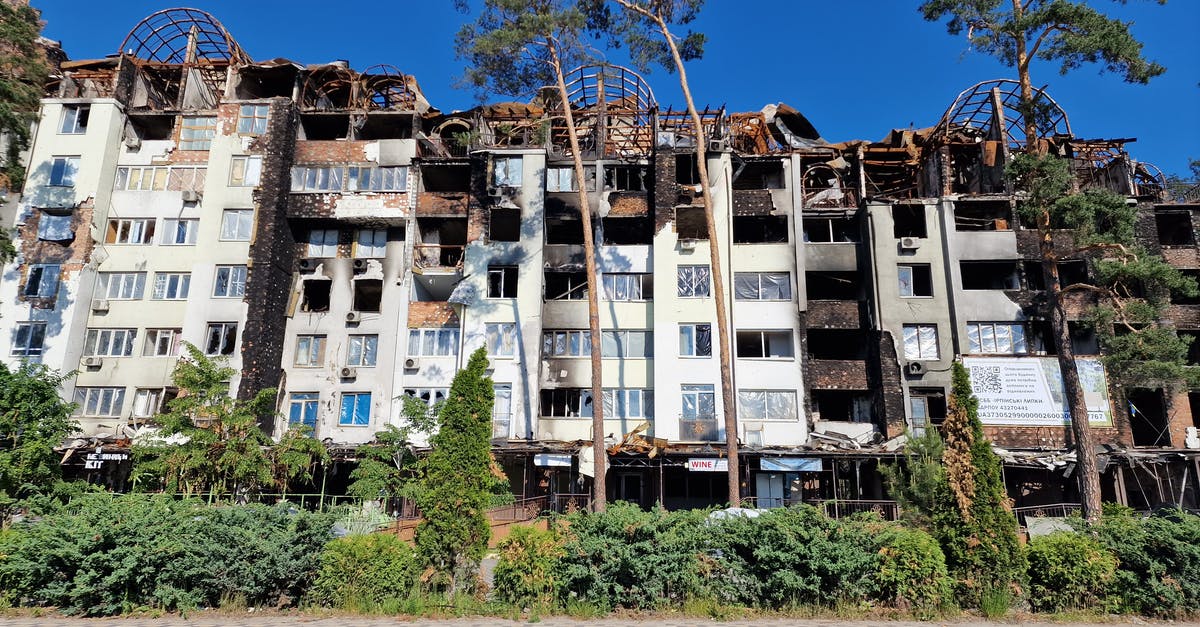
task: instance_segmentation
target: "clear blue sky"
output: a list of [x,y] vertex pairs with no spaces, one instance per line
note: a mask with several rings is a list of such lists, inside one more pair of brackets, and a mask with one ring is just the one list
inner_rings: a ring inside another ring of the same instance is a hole
[[[804,113],[827,140],[882,139],[890,129],[933,125],[960,91],[979,81],[1015,76],[987,56],[966,52],[965,39],[948,36],[943,25],[924,22],[916,11],[917,0],[709,0],[696,28],[710,36],[704,60],[691,63],[689,75],[698,105],[728,106],[731,111],[757,110],[767,103],[786,102]],[[462,67],[454,58],[454,33],[467,17],[454,11],[450,0],[343,2],[303,0],[192,0],[181,4],[135,0],[31,0],[46,21],[45,36],[61,41],[72,59],[96,58],[116,52],[125,35],[147,14],[172,6],[192,6],[214,14],[254,59],[283,57],[307,64],[346,58],[356,70],[388,62],[415,76],[433,105],[445,111],[468,108],[475,103],[474,94],[453,87]],[[1188,159],[1200,156],[1200,0],[1171,0],[1164,7],[1148,0],[1127,3],[1093,0],[1095,5],[1134,24],[1133,33],[1145,43],[1146,55],[1169,69],[1147,86],[1128,85],[1090,65],[1064,78],[1046,64],[1034,68],[1034,78],[1065,108],[1075,135],[1088,138],[1137,137],[1129,149],[1135,158],[1157,165],[1166,172],[1186,173]],[[647,76],[661,105],[682,103],[676,76],[657,70]],[[619,63],[623,57],[616,51],[609,59]]]

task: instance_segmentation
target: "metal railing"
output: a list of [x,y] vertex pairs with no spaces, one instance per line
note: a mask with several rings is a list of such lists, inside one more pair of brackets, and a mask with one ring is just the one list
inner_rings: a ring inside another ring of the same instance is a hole
[[548,509],[549,497],[542,496],[519,499],[510,504],[487,510],[487,517],[493,522],[508,522],[532,520]]
[[1019,526],[1026,527],[1028,518],[1043,518],[1047,517],[1062,518],[1080,515],[1081,509],[1081,505],[1077,503],[1057,503],[1051,504],[1033,506],[1017,507],[1013,507],[1013,512],[1017,519]]
[[813,500],[807,502],[823,510],[826,515],[832,518],[841,518],[860,513],[869,512],[877,514],[885,520],[892,521],[899,519],[900,509],[897,501],[885,500],[841,499],[837,500]]
[[547,509],[553,512],[564,514],[580,511],[586,511],[590,509],[591,503],[591,493],[559,493],[552,495],[548,498]]
[[414,264],[419,268],[461,268],[465,249],[465,245],[444,245],[420,244],[414,246]]

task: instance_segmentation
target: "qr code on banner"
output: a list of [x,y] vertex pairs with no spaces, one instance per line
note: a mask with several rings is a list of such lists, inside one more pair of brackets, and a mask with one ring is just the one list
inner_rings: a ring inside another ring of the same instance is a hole
[[1003,392],[1003,385],[1001,377],[1001,368],[998,366],[987,366],[975,365],[970,368],[970,375],[972,382],[973,391],[977,394],[981,393],[990,394],[994,394]]

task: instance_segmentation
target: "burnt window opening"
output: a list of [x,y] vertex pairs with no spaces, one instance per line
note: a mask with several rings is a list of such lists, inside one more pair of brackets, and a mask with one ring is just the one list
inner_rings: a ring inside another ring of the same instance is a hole
[[297,69],[291,64],[267,68],[251,66],[243,66],[234,75],[234,100],[255,100],[276,97],[284,97],[291,98],[295,84]]
[[413,139],[413,116],[408,113],[389,113],[374,111],[363,120],[362,125],[355,133],[356,138],[360,140],[403,139]]
[[963,290],[1012,290],[1019,289],[1017,262],[1013,261],[962,261],[960,265],[960,272]]
[[489,266],[487,275],[488,283],[488,298],[517,298],[518,266]]
[[583,245],[583,232],[582,221],[579,215],[566,212],[555,212],[547,211],[544,218],[546,244]]
[[128,125],[126,131],[126,137],[134,136],[143,141],[167,140],[171,139],[175,122],[175,115],[147,114],[129,114],[128,119]]
[[650,217],[642,216],[636,217],[607,217],[602,219],[601,223],[603,235],[603,244],[608,245],[650,245],[653,241],[653,222]]
[[823,421],[874,423],[873,403],[869,391],[848,390],[812,389],[811,394],[813,408],[819,415],[819,419]]
[[902,264],[897,266],[899,296],[904,297],[933,297],[931,265],[926,264]]
[[604,168],[604,186],[605,190],[626,191],[647,191],[645,182],[647,167],[638,165],[623,165],[619,166],[608,166]]
[[471,188],[471,172],[470,165],[463,163],[445,164],[423,163],[420,169],[421,180],[424,191],[433,192],[469,192]]
[[1040,355],[1057,355],[1057,348],[1055,344],[1053,330],[1049,320],[1040,320],[1026,322],[1026,335],[1027,349],[1031,354]]
[[1193,426],[1200,429],[1200,392],[1189,392],[1188,395],[1190,409],[1191,411]]
[[303,282],[301,310],[307,312],[325,312],[329,310],[331,298],[331,291],[332,281],[321,279],[310,279]]
[[679,154],[675,155],[676,183],[682,185],[688,185],[693,186],[701,183],[698,165],[694,154]]
[[1089,283],[1090,279],[1086,262],[1082,260],[1058,261],[1058,267],[1060,283],[1063,287],[1079,283]]
[[678,240],[708,240],[707,222],[703,208],[689,207],[680,207],[675,209],[676,215],[676,229]]
[[490,212],[489,231],[489,240],[499,242],[516,242],[520,240],[521,218],[520,209],[502,208],[492,208]]
[[804,242],[813,243],[856,243],[860,240],[858,219],[852,217],[830,217],[826,218],[818,217],[807,217],[802,220]]
[[1145,446],[1150,447],[1169,446],[1170,440],[1162,389],[1135,388],[1124,391],[1129,406],[1130,420],[1134,446]]
[[1178,331],[1177,334],[1183,341],[1189,342],[1186,357],[1186,361],[1188,365],[1195,366],[1200,365],[1200,336],[1200,332],[1194,331]]
[[381,279],[358,279],[353,281],[353,310],[361,312],[380,312],[381,310],[383,285]]
[[466,244],[467,224],[466,218],[446,218],[418,217],[417,224],[419,238],[414,249],[415,262],[423,267],[456,267],[461,263]]
[[1041,262],[1037,261],[1026,260],[1021,263],[1021,268],[1023,272],[1025,289],[1032,290],[1044,290],[1045,286],[1044,275]]
[[[1200,304],[1200,292],[1194,295],[1188,295],[1178,290],[1172,289],[1170,296],[1170,302],[1174,304],[1183,305],[1195,305]],[[1180,274],[1195,281],[1200,281],[1200,270],[1190,269],[1179,270]]]
[[868,340],[867,332],[853,329],[823,329],[809,328],[807,332],[807,349],[809,358],[819,360],[864,360],[868,358],[867,350]]
[[892,207],[894,237],[898,239],[908,237],[923,238],[927,237],[927,230],[925,204],[899,204]]
[[581,271],[556,271],[546,270],[544,274],[544,300],[548,301],[559,300],[586,300],[588,296],[586,273]]
[[1190,212],[1168,211],[1159,211],[1155,215],[1159,243],[1164,246],[1191,246],[1195,244],[1195,236]]
[[954,209],[955,227],[956,231],[1002,231],[1011,229],[1012,212],[1009,203],[1005,201],[957,201]]
[[1097,355],[1101,352],[1098,337],[1093,326],[1076,322],[1068,322],[1068,329],[1071,340],[1073,355]]
[[787,216],[733,216],[733,244],[785,243],[789,242],[788,231],[788,220]]
[[945,420],[947,413],[946,395],[943,388],[919,388],[915,387],[910,389],[909,396],[909,406],[914,432],[922,434],[924,428],[940,426]]
[[345,139],[349,137],[350,127],[350,116],[345,114],[301,114],[300,119],[300,125],[304,140],[319,141],[328,141]]
[[781,189],[785,188],[784,182],[783,161],[772,159],[774,160],[753,160],[744,162],[741,167],[735,169],[735,177],[732,183],[732,189],[737,190]]
[[806,299],[811,300],[835,300],[840,301],[860,299],[860,282],[858,273],[851,271],[807,271],[805,275]]

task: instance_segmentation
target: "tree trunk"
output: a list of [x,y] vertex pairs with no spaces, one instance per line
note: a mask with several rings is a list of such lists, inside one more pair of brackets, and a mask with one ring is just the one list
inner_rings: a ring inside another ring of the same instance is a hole
[[[593,479],[593,511],[600,512],[606,510],[606,477],[607,465],[604,428],[601,348],[602,342],[599,319],[598,288],[594,243],[590,206],[586,185],[582,157],[561,63],[556,50],[552,44],[549,49],[564,114],[573,161],[580,206],[588,297],[591,375],[593,452],[595,467]],[[603,144],[599,148],[603,154]]]
[[[1029,60],[1027,49],[1027,42],[1023,33],[1014,37],[1016,48],[1016,68],[1018,72],[1018,80],[1020,92],[1020,100],[1024,109],[1021,113],[1026,139],[1026,149],[1035,154],[1038,148],[1037,126],[1034,113],[1033,102],[1034,98],[1030,75],[1028,70]],[[1014,22],[1019,22],[1023,15],[1023,8],[1021,0],[1012,0]]]

